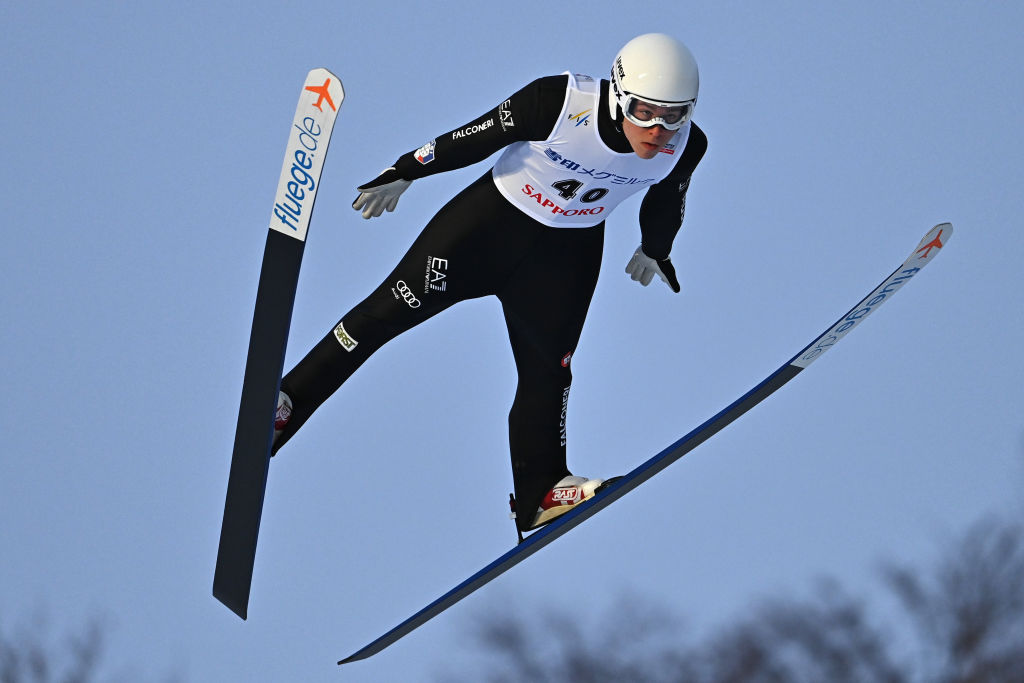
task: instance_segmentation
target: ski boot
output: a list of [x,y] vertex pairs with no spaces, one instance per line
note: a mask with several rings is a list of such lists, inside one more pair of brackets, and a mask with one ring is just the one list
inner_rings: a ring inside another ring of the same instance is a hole
[[[559,481],[543,498],[540,506],[536,512],[528,531],[533,531],[549,523],[563,514],[567,513],[579,504],[591,498],[597,493],[622,477],[614,477],[608,480],[596,479],[570,475]],[[511,519],[515,520],[518,513],[514,495],[510,494]],[[517,532],[519,536],[519,542],[523,542],[523,537],[517,526]]]
[[293,406],[292,399],[282,391],[279,393],[275,415],[274,432],[272,444],[275,445],[291,417]]

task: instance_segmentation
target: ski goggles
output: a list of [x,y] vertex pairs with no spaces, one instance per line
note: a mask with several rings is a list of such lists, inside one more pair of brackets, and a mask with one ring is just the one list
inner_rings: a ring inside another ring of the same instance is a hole
[[677,104],[663,104],[646,101],[627,93],[622,109],[626,118],[635,125],[644,128],[660,125],[669,130],[678,130],[690,120],[694,107],[694,101]]

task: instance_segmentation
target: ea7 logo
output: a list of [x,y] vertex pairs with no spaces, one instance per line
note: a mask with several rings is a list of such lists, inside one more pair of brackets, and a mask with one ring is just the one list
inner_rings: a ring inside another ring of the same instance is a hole
[[514,123],[511,110],[510,111],[511,101],[507,100],[501,104],[498,109],[500,124],[503,130],[507,130],[509,128],[514,127]]
[[444,292],[447,288],[447,280],[448,260],[443,258],[428,256],[425,280],[424,293],[429,293],[431,290],[439,292]]

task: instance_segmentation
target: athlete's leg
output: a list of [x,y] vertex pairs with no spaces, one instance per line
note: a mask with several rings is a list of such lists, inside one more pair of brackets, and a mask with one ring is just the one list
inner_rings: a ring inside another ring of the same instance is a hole
[[523,531],[529,527],[544,495],[569,472],[566,462],[566,415],[571,384],[571,358],[578,342],[597,280],[603,245],[603,228],[602,224],[590,229],[563,229],[547,228],[530,253],[500,293],[518,373],[518,384],[515,399],[509,416],[510,444],[514,483],[518,511],[517,523]]
[[495,252],[490,213],[481,206],[492,203],[497,193],[488,174],[471,185],[445,205],[427,225],[391,274],[364,300],[352,309],[282,380],[282,389],[293,401],[293,412],[285,428],[275,441],[273,450],[280,448],[302,425],[373,353],[390,340],[459,301],[493,293],[487,256]]

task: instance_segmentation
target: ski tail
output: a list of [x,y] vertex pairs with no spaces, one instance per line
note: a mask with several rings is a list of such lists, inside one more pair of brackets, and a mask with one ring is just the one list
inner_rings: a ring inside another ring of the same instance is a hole
[[431,619],[645,482],[726,427],[794,378],[887,300],[937,255],[953,233],[952,224],[942,223],[930,230],[903,264],[839,320],[792,358],[752,389],[676,442],[613,483],[589,500],[528,536],[523,542],[459,585],[391,630],[338,663],[340,665],[365,659],[379,652]]

